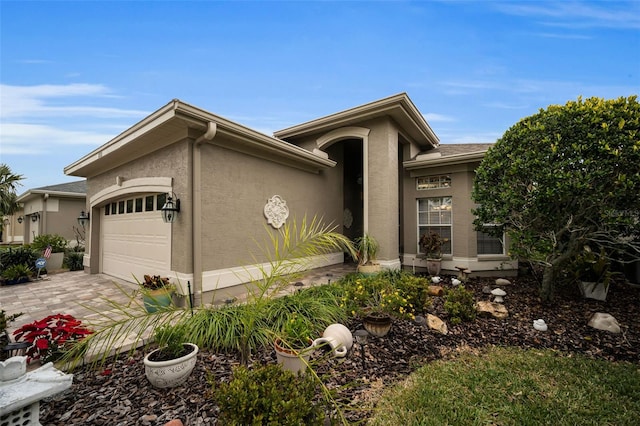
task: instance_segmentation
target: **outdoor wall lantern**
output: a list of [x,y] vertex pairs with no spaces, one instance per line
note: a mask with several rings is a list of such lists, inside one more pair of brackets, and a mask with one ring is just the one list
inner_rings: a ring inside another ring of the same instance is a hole
[[23,220],[24,220],[22,216],[19,216],[17,219],[18,223],[21,224],[22,224]]
[[[176,196],[176,194],[172,192],[171,194],[167,194],[167,201],[161,209],[162,216],[164,223],[171,223],[175,222],[177,215],[180,211],[180,200]],[[175,204],[173,200],[174,196],[176,199]]]
[[78,224],[84,229],[87,224],[89,223],[90,219],[90,215],[87,211],[85,214],[85,211],[81,211],[81,212],[78,218],[77,219]]
[[39,220],[40,216],[39,212],[34,213],[36,214],[31,215],[31,218],[32,222],[37,222]]

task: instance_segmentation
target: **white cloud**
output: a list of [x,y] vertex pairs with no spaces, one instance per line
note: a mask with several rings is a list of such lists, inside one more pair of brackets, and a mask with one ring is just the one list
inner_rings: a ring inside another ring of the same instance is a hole
[[78,84],[56,85],[50,84],[27,86],[0,85],[0,150],[3,155],[24,155],[59,154],[61,147],[76,146],[98,146],[108,141],[129,125],[122,125],[119,121],[123,118],[139,119],[147,115],[146,111],[130,109],[123,109],[106,106],[95,106],[82,104],[101,102],[116,97],[105,85],[76,83]]
[[628,1],[604,2],[587,4],[580,1],[555,1],[551,2],[517,2],[497,3],[496,8],[504,13],[513,15],[524,16],[542,19],[540,23],[544,25],[568,28],[599,28],[636,29],[640,28],[640,4],[636,1]]
[[27,154],[36,155],[54,152],[62,146],[75,145],[97,146],[111,139],[115,135],[95,132],[72,130],[66,130],[47,125],[28,124],[16,123],[7,123],[2,125],[0,132],[0,140],[2,141],[0,151],[4,154]]
[[65,105],[46,103],[51,99],[84,97],[95,98],[114,97],[106,86],[94,84],[44,85],[26,86],[14,86],[1,84],[0,89],[0,119],[20,117],[30,119],[60,116],[66,117],[73,116],[89,116],[103,118],[130,117],[138,117],[146,115],[146,111],[76,105],[69,105],[69,99]]
[[427,114],[423,114],[423,116],[427,122],[452,122],[456,120],[452,117],[446,115],[434,113],[425,113]]

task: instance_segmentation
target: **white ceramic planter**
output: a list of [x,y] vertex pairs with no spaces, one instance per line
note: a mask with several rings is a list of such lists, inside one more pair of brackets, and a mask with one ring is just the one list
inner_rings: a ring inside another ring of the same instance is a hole
[[26,374],[26,364],[27,356],[15,356],[9,358],[5,361],[0,362],[0,382],[2,382],[14,380]]
[[313,345],[314,346],[328,345],[335,357],[344,357],[351,348],[353,344],[353,336],[349,329],[344,325],[335,323],[330,325],[325,329],[321,338],[314,340]]
[[280,341],[278,338],[275,343],[275,348],[277,361],[284,370],[292,371],[295,374],[304,374],[305,371],[310,359],[311,352],[313,349],[313,345],[301,351],[296,351],[285,348],[280,345]]
[[189,343],[184,344],[193,348],[192,352],[182,357],[176,359],[165,361],[152,361],[148,358],[160,349],[154,350],[145,356],[144,360],[145,370],[145,374],[150,383],[155,387],[164,388],[175,387],[185,382],[193,370],[197,360],[197,355],[199,348],[195,344]]

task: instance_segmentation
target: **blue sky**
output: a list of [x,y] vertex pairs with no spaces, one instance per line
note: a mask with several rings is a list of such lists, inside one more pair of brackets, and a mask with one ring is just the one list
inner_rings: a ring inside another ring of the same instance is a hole
[[318,2],[126,1],[0,1],[0,161],[26,177],[19,193],[31,188],[79,179],[63,175],[63,168],[176,98],[260,131],[267,133],[401,92],[407,92],[443,143],[495,142],[513,123],[551,104],[563,104],[580,96],[612,98],[640,93],[640,1],[456,1]]

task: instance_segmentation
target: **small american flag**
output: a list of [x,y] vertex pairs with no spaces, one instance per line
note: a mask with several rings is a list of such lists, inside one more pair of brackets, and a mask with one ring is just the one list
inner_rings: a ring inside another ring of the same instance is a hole
[[44,251],[43,256],[44,258],[48,259],[50,256],[52,252],[52,248],[49,244]]

